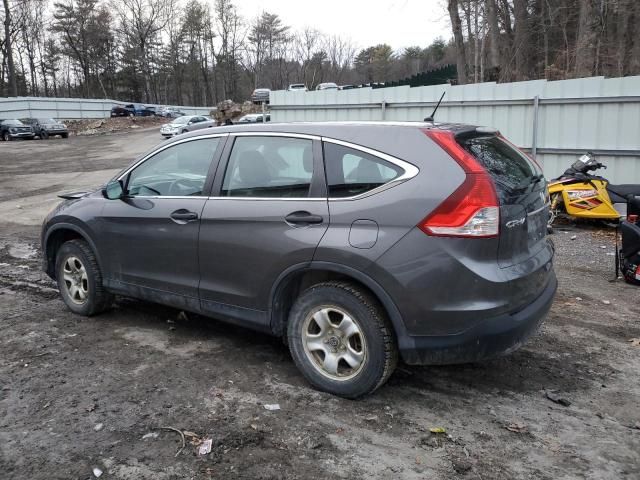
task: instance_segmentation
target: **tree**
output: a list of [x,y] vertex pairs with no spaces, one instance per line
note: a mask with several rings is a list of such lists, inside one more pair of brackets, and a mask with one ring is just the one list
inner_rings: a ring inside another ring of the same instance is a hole
[[113,4],[120,18],[120,33],[132,47],[136,49],[139,60],[139,69],[143,71],[145,101],[150,103],[152,96],[151,87],[149,50],[152,42],[168,23],[174,10],[174,0],[117,0]]
[[8,75],[9,91],[10,95],[15,97],[18,96],[16,73],[13,54],[12,33],[12,12],[9,4],[9,0],[3,0],[4,14],[4,48],[8,71]]
[[[247,53],[248,65],[253,77],[254,88],[257,88],[266,63],[274,60],[274,54],[278,53],[280,49],[288,40],[289,27],[284,25],[278,15],[264,12],[260,16],[256,18],[250,28],[250,32],[247,38]],[[276,87],[272,84],[266,79],[268,86]]]
[[458,83],[463,84],[467,83],[467,62],[465,46],[462,31],[462,26],[459,14],[459,9],[458,0],[448,0],[448,9],[455,41],[458,78]]

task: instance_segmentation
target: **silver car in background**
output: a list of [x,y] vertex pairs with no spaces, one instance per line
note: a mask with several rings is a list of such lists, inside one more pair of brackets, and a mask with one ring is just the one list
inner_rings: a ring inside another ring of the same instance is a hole
[[169,123],[163,125],[160,129],[160,133],[163,137],[168,138],[188,131],[187,127],[198,123],[210,121],[209,117],[198,115],[188,115],[186,116],[182,116],[175,119]]
[[251,101],[256,104],[266,103],[268,104],[270,100],[270,94],[271,90],[267,88],[256,88],[252,93],[251,97]]

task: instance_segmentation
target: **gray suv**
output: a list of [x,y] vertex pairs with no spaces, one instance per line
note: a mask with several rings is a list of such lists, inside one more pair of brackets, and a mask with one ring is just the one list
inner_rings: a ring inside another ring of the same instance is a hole
[[144,299],[213,317],[284,338],[298,367],[314,387],[351,399],[373,392],[389,378],[400,356],[407,364],[445,364],[477,361],[514,350],[538,329],[552,303],[557,283],[552,267],[553,249],[545,234],[548,215],[546,183],[538,166],[494,130],[464,125],[420,123],[302,123],[235,126],[191,132],[156,147],[95,192],[71,194],[43,221],[42,238],[45,271],[57,281],[62,299],[74,313],[96,315],[110,306],[115,294]]

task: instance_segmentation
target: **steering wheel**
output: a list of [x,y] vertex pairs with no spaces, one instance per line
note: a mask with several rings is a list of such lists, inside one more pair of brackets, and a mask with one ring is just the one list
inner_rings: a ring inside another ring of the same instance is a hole
[[168,195],[183,196],[185,195],[185,190],[189,191],[186,195],[192,195],[196,193],[201,193],[203,186],[201,180],[194,180],[181,178],[173,181],[170,185],[168,191]]

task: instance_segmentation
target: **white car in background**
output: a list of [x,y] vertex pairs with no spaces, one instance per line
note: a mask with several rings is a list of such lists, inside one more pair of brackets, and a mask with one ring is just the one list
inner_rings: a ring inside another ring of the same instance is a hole
[[[263,123],[263,114],[247,114],[242,117],[235,122],[236,124],[255,123]],[[264,118],[264,122],[270,122],[270,114],[267,113]]]
[[179,134],[188,132],[187,127],[194,124],[212,120],[208,117],[199,115],[189,115],[185,116],[181,116],[175,119],[171,123],[165,124],[160,128],[160,132],[163,137],[168,138],[172,137]]
[[305,92],[309,90],[307,88],[304,84],[298,83],[300,84],[290,84],[287,90],[290,91],[301,91]]
[[317,85],[316,90],[338,90],[338,87],[336,83],[330,82],[324,82],[326,83],[321,83]]

